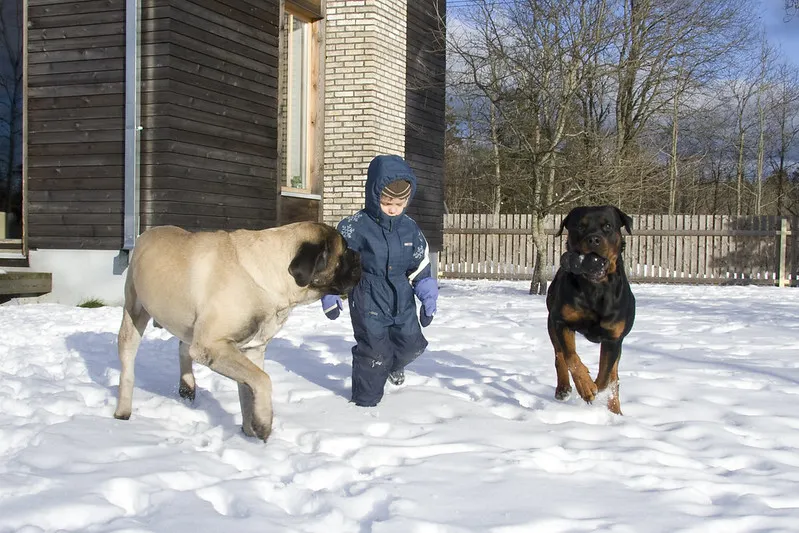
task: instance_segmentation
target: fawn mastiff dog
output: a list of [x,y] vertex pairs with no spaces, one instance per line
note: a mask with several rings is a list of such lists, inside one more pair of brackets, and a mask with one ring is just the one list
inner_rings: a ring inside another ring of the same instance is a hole
[[[613,392],[608,401],[608,410],[621,415],[618,378],[618,366],[622,348],[622,341],[632,328],[635,316],[635,299],[626,276],[622,259],[624,241],[621,231],[622,227],[630,234],[633,219],[614,206],[585,206],[574,208],[562,222],[558,236],[567,228],[567,250],[561,258],[560,267],[547,292],[548,324],[549,335],[554,348],[557,379],[555,397],[559,400],[568,399],[571,391],[569,373],[581,398],[587,402],[593,401],[597,393],[611,386]],[[596,381],[591,380],[588,370],[575,350],[575,332],[579,332],[590,341],[600,344],[600,359]]]
[[121,370],[116,418],[127,420],[131,415],[135,357],[143,333],[150,318],[178,338],[180,371],[179,394],[184,398],[194,400],[196,386],[191,364],[194,360],[238,382],[244,434],[266,440],[270,434],[272,425],[271,379],[262,368],[266,344],[280,329],[295,306],[313,301],[328,293],[342,294],[350,291],[359,281],[361,273],[360,255],[347,248],[345,239],[333,228],[322,223],[301,222],[275,228],[257,231],[242,230],[192,233],[173,226],[156,227],[146,231],[139,237],[131,257],[125,285],[125,301],[118,341]]

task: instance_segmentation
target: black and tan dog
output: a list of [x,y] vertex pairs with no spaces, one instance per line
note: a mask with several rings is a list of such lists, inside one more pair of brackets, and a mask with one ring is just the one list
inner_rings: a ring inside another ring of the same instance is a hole
[[300,222],[275,228],[257,231],[241,230],[191,233],[173,226],[154,227],[140,236],[133,251],[125,285],[125,300],[118,342],[121,370],[116,419],[127,419],[131,416],[135,356],[146,325],[151,317],[179,339],[180,382],[178,391],[182,397],[194,400],[195,382],[191,362],[198,362],[238,382],[244,434],[266,440],[272,428],[271,379],[262,369],[266,344],[280,329],[295,306],[317,300],[324,294],[345,294],[358,283],[361,275],[360,256],[347,247],[346,241],[335,228],[321,223]]
[[[546,302],[549,313],[548,330],[555,352],[555,363],[557,375],[556,399],[565,401],[571,394],[569,373],[579,394],[587,403],[593,401],[597,393],[611,386],[612,393],[608,401],[608,409],[617,414],[621,414],[618,386],[618,367],[624,337],[632,330],[635,314],[635,300],[625,273],[621,255],[624,248],[621,227],[631,234],[632,218],[614,206],[584,206],[573,209],[562,222],[558,236],[567,228],[567,252],[562,255],[560,267],[548,290]],[[575,348],[575,331],[583,334],[589,341],[600,344],[600,359],[596,381],[592,381]]]

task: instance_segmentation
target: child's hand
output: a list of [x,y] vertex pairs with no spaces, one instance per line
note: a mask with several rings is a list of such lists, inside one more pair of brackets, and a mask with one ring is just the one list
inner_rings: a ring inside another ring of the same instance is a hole
[[330,320],[334,320],[338,318],[343,307],[342,299],[337,295],[333,295],[329,294],[322,297],[321,300],[323,310],[325,314]]
[[429,317],[435,316],[436,310],[436,306],[438,294],[438,289],[437,282],[432,276],[418,281],[414,287],[414,291],[418,299],[421,301],[422,305]]
[[433,315],[428,315],[426,311],[425,305],[420,306],[420,313],[419,317],[421,326],[425,327],[429,326],[432,321],[434,317]]

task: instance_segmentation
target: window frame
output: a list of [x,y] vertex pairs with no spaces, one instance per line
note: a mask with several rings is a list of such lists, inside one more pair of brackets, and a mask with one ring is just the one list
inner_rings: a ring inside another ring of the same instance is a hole
[[[284,127],[286,131],[280,142],[285,144],[282,153],[283,162],[281,166],[281,193],[285,195],[309,197],[317,197],[319,188],[318,165],[316,158],[316,144],[318,139],[317,124],[319,89],[319,59],[320,55],[319,30],[319,17],[303,9],[286,2],[284,6],[284,33],[286,47],[284,72],[287,78],[284,84],[286,93],[282,99],[286,108],[285,114],[280,118],[285,120]],[[296,110],[289,105],[294,81],[290,75],[293,56],[291,33],[294,19],[308,25],[308,31],[304,38],[305,58],[303,77],[307,80],[303,89],[304,94],[302,98],[305,108],[305,118],[302,123],[305,129],[304,138],[305,151],[303,164],[305,169],[305,187],[292,187],[290,169],[295,160],[290,148],[291,142],[293,115]]]

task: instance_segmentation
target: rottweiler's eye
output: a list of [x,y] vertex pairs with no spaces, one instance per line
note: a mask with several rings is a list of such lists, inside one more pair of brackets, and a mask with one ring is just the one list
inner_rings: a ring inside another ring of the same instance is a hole
[[603,227],[603,230],[606,232],[610,232],[612,229],[612,225],[609,223],[605,223]]

